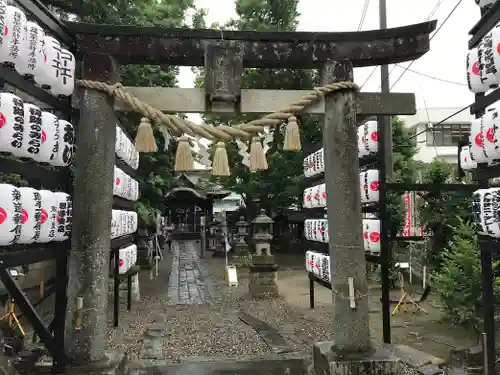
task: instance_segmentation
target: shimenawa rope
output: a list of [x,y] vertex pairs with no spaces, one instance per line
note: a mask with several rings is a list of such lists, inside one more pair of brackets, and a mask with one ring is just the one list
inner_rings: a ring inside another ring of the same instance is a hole
[[[111,85],[103,82],[87,80],[78,80],[77,85],[84,88],[97,90],[106,93],[114,98],[122,101],[144,117],[138,130],[135,147],[140,152],[157,152],[157,147],[149,120],[154,121],[168,128],[169,132],[177,137],[186,134],[194,137],[198,136],[213,141],[230,141],[235,138],[246,139],[252,139],[252,146],[256,141],[255,136],[264,131],[265,127],[278,125],[286,120],[288,124],[286,129],[283,151],[299,151],[301,147],[299,133],[295,115],[325,95],[340,90],[351,90],[358,91],[359,87],[353,82],[348,81],[329,84],[321,87],[315,88],[301,99],[292,103],[287,107],[266,115],[250,122],[233,126],[220,125],[216,127],[209,125],[199,125],[173,115],[166,114],[133,96],[124,90],[123,86],[119,83]],[[191,153],[186,153],[184,147],[178,147],[182,155],[176,154],[176,167],[183,169],[175,171],[186,171],[193,170],[194,164]],[[261,147],[251,147],[250,158],[257,164],[249,166],[252,171],[267,169],[267,163]],[[216,160],[223,164],[227,164],[227,157],[218,157],[214,159],[213,171],[218,175],[229,176],[229,165],[217,165]],[[215,150],[226,153],[224,142],[219,142]],[[254,153],[252,157],[252,149]]]

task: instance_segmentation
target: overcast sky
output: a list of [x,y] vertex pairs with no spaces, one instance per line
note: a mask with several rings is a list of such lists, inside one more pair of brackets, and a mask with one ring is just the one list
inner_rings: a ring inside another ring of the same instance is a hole
[[[417,100],[417,108],[424,108],[424,101],[428,107],[462,107],[473,102],[473,97],[466,85],[465,61],[467,50],[468,32],[479,19],[479,9],[473,0],[464,0],[446,23],[432,40],[430,51],[414,63],[410,69],[424,74],[459,83],[462,85],[445,83],[408,71],[392,90],[396,92],[414,92]],[[357,31],[365,0],[301,0],[299,5],[300,17],[299,30],[328,32],[343,31]],[[397,27],[425,21],[439,0],[387,0],[388,16],[388,27]],[[234,9],[234,0],[196,0],[197,7],[208,10],[207,24],[214,22],[223,23],[236,15]],[[371,0],[362,30],[378,29],[379,25],[379,15],[378,0]],[[459,0],[443,0],[433,18],[438,20],[438,28]],[[181,87],[193,87],[193,75],[190,68],[181,68],[179,82]],[[363,89],[363,91],[380,91],[380,74],[378,68]],[[355,69],[354,77],[356,82],[362,85],[373,69],[373,67]],[[395,82],[405,68],[395,67],[390,76],[391,85]],[[401,65],[407,66],[408,62]]]

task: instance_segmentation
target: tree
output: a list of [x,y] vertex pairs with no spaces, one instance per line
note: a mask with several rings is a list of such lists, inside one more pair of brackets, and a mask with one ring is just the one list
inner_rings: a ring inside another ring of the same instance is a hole
[[[141,0],[112,2],[104,0],[86,1],[81,3],[80,9],[72,9],[73,0],[53,0],[49,3],[59,5],[57,9],[63,19],[76,19],[77,21],[102,24],[177,27],[186,27],[184,21],[187,11],[194,11],[192,18],[194,27],[202,26],[204,11],[195,9],[194,0]],[[143,225],[153,225],[153,209],[164,209],[161,204],[166,192],[172,188],[173,158],[175,147],[170,147],[168,151],[164,151],[164,142],[160,132],[155,129],[159,151],[154,154],[141,154],[139,167],[136,178],[140,185],[140,198],[136,208]],[[176,78],[177,68],[165,65],[128,65],[121,67],[122,84],[126,86],[157,86],[172,87],[177,84]],[[120,121],[131,137],[135,136],[140,119],[139,115],[132,113],[128,113],[121,116]]]
[[[478,245],[478,239],[472,225],[468,222],[457,218],[457,223],[452,229],[452,237],[447,247],[441,250],[441,269],[433,274],[433,279],[440,297],[442,309],[446,312],[446,318],[453,324],[459,325],[472,330],[478,335],[482,330],[483,314],[481,272],[480,251]],[[494,299],[498,301],[500,297],[500,279],[496,277],[493,284]],[[498,262],[494,263],[494,268],[498,267]],[[499,317],[495,316],[497,321]]]
[[[426,264],[432,267],[435,271],[439,271],[443,261],[443,251],[454,237],[455,231],[462,221],[466,221],[471,219],[471,215],[472,199],[470,193],[454,192],[444,192],[440,193],[424,192],[421,193],[422,203],[419,208],[420,217],[426,229],[426,232],[430,234],[429,241],[429,245],[426,252]],[[436,160],[424,167],[421,178],[423,183],[427,183],[435,185],[443,184],[453,180],[454,167],[444,161]],[[462,180],[468,182],[468,176]]]

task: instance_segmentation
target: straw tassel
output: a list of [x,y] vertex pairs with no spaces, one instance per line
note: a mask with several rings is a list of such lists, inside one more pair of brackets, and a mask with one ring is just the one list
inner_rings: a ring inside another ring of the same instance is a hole
[[288,124],[287,124],[285,133],[284,140],[283,150],[288,151],[301,151],[301,143],[300,134],[298,126],[296,117],[291,115],[288,119]]
[[214,155],[212,169],[212,175],[217,176],[230,176],[230,171],[226,146],[224,142],[218,142],[216,145],[216,149]]
[[258,137],[254,137],[251,144],[250,151],[250,171],[254,172],[261,170],[265,170],[268,168],[268,164],[262,146]]
[[187,137],[183,136],[179,138],[175,159],[175,165],[174,170],[177,172],[188,172],[194,170],[194,161],[191,150],[191,146]]
[[144,116],[141,120],[135,139],[135,147],[138,152],[143,153],[148,153],[155,152],[158,150],[156,142],[150,120]]

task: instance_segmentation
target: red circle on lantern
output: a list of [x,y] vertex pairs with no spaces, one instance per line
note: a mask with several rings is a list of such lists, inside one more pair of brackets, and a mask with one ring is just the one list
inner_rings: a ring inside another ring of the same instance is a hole
[[3,31],[4,36],[7,36],[9,32],[9,29],[7,25],[5,25]]
[[323,192],[322,194],[322,198],[325,199],[326,197],[326,192]]
[[486,137],[487,139],[490,143],[494,143],[494,130],[493,128],[489,128],[486,133]]
[[464,162],[467,162],[468,159],[466,155],[464,158]]
[[311,196],[309,195],[307,195],[306,198],[307,201],[310,201],[311,200]]
[[121,258],[119,261],[119,266],[120,268],[124,266],[124,262]]
[[379,242],[380,238],[380,234],[377,232],[371,232],[369,236],[370,236],[370,241],[373,242]]
[[0,128],[1,128],[5,125],[7,121],[5,116],[1,113],[0,114]]
[[378,140],[378,131],[374,131],[373,133],[372,131],[370,138],[371,136],[372,141],[373,141],[377,142]]
[[476,75],[480,75],[479,64],[478,66],[478,61],[477,61],[473,64],[472,69],[472,73]]
[[115,181],[117,186],[118,185],[119,185],[121,181],[119,181],[121,180],[117,177]]
[[47,56],[44,52],[44,62],[46,65],[47,61]]
[[47,221],[48,217],[48,214],[46,210],[42,209],[41,211],[40,218],[40,223],[43,224]]
[[497,53],[499,53],[500,55],[500,43],[498,43],[497,46]]
[[47,137],[46,138],[46,134],[45,131],[42,131],[41,134],[41,142],[43,143],[45,142]]
[[0,224],[1,224],[7,219],[7,215],[6,211],[2,208],[0,206]]
[[475,142],[478,147],[482,147],[484,146],[483,139],[483,138],[481,134],[482,133],[478,133],[475,138]]
[[379,189],[379,181],[372,181],[370,184],[370,189],[373,191],[378,191]]
[[21,216],[21,224],[25,224],[29,217],[29,216],[26,210],[24,209],[22,209]]

